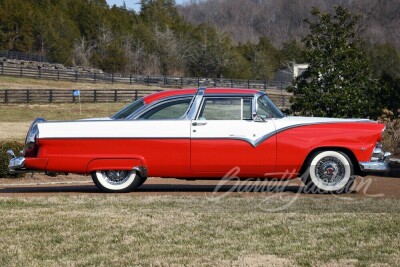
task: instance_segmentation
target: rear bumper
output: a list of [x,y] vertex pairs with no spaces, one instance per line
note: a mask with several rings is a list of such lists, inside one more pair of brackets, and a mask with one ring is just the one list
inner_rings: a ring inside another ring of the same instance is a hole
[[26,168],[25,167],[25,157],[16,157],[15,154],[12,150],[9,150],[6,152],[9,158],[9,163],[8,168],[10,173],[20,173],[27,172]]

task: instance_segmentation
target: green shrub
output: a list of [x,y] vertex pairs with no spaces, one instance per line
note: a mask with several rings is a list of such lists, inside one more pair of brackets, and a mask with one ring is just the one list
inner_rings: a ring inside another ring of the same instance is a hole
[[23,174],[9,174],[8,169],[9,159],[5,152],[10,149],[11,149],[16,153],[18,153],[23,149],[24,145],[22,142],[16,141],[0,141],[0,178],[10,178],[21,177],[25,175]]
[[[380,121],[386,125],[386,129],[383,136],[383,146],[385,150],[391,152],[394,156],[399,157],[400,155],[400,115],[396,116],[393,112],[386,109],[385,110],[384,108],[383,113],[379,119]],[[400,108],[398,111],[399,115],[400,113]]]

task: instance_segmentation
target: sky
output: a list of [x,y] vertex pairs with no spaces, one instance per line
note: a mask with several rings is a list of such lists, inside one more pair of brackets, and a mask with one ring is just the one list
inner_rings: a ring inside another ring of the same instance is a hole
[[[125,5],[126,3],[127,8],[131,9],[135,9],[137,11],[141,10],[140,9],[140,5],[138,4],[139,0],[125,0]],[[123,4],[124,0],[106,0],[108,4],[110,7],[114,5],[120,6]],[[176,0],[177,5],[178,4],[181,4],[188,0]]]

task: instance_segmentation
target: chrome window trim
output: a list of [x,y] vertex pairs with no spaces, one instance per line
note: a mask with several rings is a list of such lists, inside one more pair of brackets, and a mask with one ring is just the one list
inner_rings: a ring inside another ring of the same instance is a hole
[[[126,105],[116,112],[111,116],[110,115],[110,119],[115,120],[129,120],[129,118],[133,116],[133,115],[147,107],[146,103],[144,101],[143,97],[138,99],[134,101],[133,101]],[[143,106],[140,107],[132,113],[127,116],[127,117],[119,119],[114,119],[113,117],[117,114],[119,113],[126,108],[135,102],[137,101],[141,101],[143,105]]]
[[[204,96],[201,101],[200,105],[196,113],[194,120],[198,120],[199,118],[200,113],[202,110],[203,109],[205,100],[211,98],[240,98],[241,102],[241,119],[239,120],[231,120],[234,121],[243,121],[243,99],[245,98],[248,99],[254,99],[254,95],[239,95],[231,94],[233,95],[221,94],[222,95],[217,94],[219,95],[214,95]],[[252,101],[252,106],[253,106],[253,102]],[[245,121],[250,121],[248,120],[244,120]],[[252,108],[253,111],[253,107]]]
[[202,102],[206,88],[199,88],[196,93],[192,103],[191,104],[190,109],[187,114],[185,118],[188,120],[194,120],[196,116],[198,110]]
[[[166,98],[156,101],[150,105],[146,106],[146,108],[136,112],[135,116],[131,118],[128,119],[132,120],[143,120],[139,118],[141,116],[152,109],[164,104],[167,103],[179,100],[192,99],[192,102],[194,96],[190,95],[180,95],[178,96],[174,96]],[[181,117],[173,119],[163,119],[166,120],[181,120],[186,118],[186,114],[187,114],[190,108],[190,104],[189,102],[189,107]],[[144,120],[153,121],[157,121],[161,119],[142,119]]]
[[277,107],[273,101],[268,97],[267,93],[261,91],[257,93],[254,98],[254,105],[253,114],[255,114],[257,113],[258,105],[258,99],[264,96],[266,96],[268,99],[281,114],[275,114],[275,112],[273,112],[274,117],[272,118],[266,118],[266,120],[275,119],[280,119],[285,117],[281,110]]

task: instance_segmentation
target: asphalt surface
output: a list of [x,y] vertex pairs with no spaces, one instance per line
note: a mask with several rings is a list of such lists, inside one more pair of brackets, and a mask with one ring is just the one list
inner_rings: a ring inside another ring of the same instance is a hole
[[[267,181],[250,182],[246,181],[233,181],[227,182],[204,180],[190,181],[173,179],[149,178],[146,183],[135,191],[127,194],[133,196],[155,196],[164,195],[193,196],[208,196],[214,194],[225,194],[233,196],[261,196],[264,194],[287,194],[287,195],[299,193],[305,197],[318,197],[318,195],[302,193],[303,185],[298,179],[283,182]],[[0,197],[38,197],[58,195],[104,195],[96,187],[93,183],[90,177],[74,175],[53,177],[49,177],[42,175],[35,175],[32,179],[30,176],[20,179],[0,179]],[[358,177],[352,189],[353,191],[350,195],[356,197],[367,197],[371,196],[386,197],[400,197],[400,178],[372,176]]]

